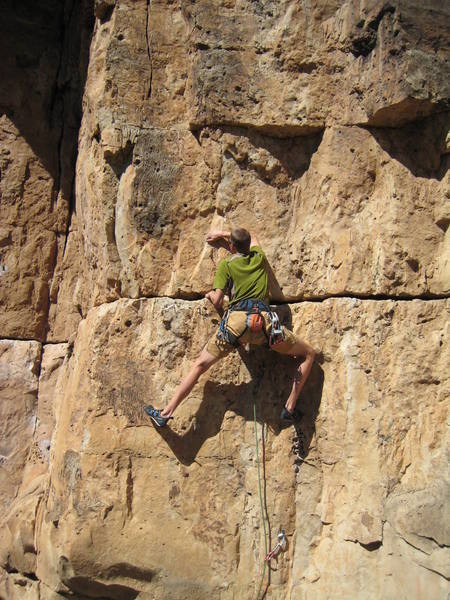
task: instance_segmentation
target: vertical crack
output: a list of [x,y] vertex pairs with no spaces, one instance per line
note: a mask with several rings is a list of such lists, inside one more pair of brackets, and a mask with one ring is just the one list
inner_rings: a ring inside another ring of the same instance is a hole
[[[60,122],[57,142],[56,157],[57,161],[55,178],[53,188],[51,210],[53,208],[61,187],[62,159],[61,157],[64,134],[64,91],[60,85],[61,73],[63,68],[64,48],[64,42],[66,34],[66,3],[61,10],[59,45],[59,60],[57,70],[55,76],[54,84],[49,109],[49,117],[50,125],[58,126],[58,116]],[[70,22],[73,11],[73,3],[71,2],[69,10],[70,13],[68,21]]]
[[[66,132],[64,119],[67,100],[69,104],[69,112],[75,108],[77,112],[77,129],[68,134],[74,136],[68,143],[72,145],[69,151],[72,153],[70,164],[72,170],[70,184],[68,191],[68,213],[65,231],[65,239],[63,251],[64,257],[73,214],[75,210],[75,178],[78,142],[78,133],[81,125],[82,115],[82,99],[87,75],[89,56],[89,50],[93,29],[94,22],[93,17],[94,13],[92,0],[83,0],[78,7],[72,0],[70,7],[70,13],[66,22],[66,28],[70,32],[79,28],[78,45],[78,57],[76,62],[81,65],[75,76],[75,88],[69,86],[68,97],[66,99],[66,91],[62,87],[62,126],[60,142],[58,149],[58,156],[60,173],[62,173],[63,145]],[[68,54],[74,42],[68,33],[69,38],[67,42]],[[74,57],[66,56],[67,61],[72,62]],[[70,79],[74,77],[73,73],[69,73]],[[64,29],[64,41],[66,41],[66,33]],[[76,5],[79,11],[75,14]]]
[[[49,109],[49,122],[50,132],[54,127],[56,130],[56,171],[54,177],[50,202],[50,211],[58,210],[58,198],[61,192],[62,187],[63,155],[63,149],[65,134],[65,86],[61,82],[65,56],[65,45],[67,26],[71,21],[74,9],[74,4],[72,0],[66,1],[61,9],[61,15],[59,27],[59,57],[58,66],[56,71]],[[51,302],[51,297],[52,283],[54,279],[58,260],[58,241],[59,233],[58,228],[55,233],[54,248],[51,265],[49,268],[49,278],[46,293],[46,305],[43,325],[42,342],[46,341],[49,328],[49,321]],[[71,197],[69,201],[68,213],[66,219],[66,232],[70,221]]]
[[152,92],[152,79],[153,73],[152,62],[152,58],[150,49],[149,36],[149,18],[150,4],[150,0],[146,0],[146,38],[147,54],[150,68],[148,88],[146,98],[151,98]]
[[131,456],[128,459],[127,471],[126,490],[126,498],[127,516],[130,517],[132,513],[133,493],[133,484],[132,465]]
[[52,197],[52,210],[61,211],[58,201],[60,197],[65,204],[67,212],[56,231],[55,247],[48,284],[48,302],[43,341],[46,341],[49,329],[49,318],[51,306],[57,299],[59,285],[56,280],[59,260],[65,255],[72,218],[75,208],[75,172],[78,134],[82,116],[82,97],[87,74],[88,56],[94,21],[93,0],[83,0],[79,3],[72,0],[65,0],[61,13],[59,37],[59,62],[55,77],[49,114],[50,124],[55,132],[56,160]]

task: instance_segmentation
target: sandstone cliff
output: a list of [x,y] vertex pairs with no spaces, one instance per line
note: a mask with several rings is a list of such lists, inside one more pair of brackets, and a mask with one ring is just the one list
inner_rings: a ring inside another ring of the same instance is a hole
[[[449,139],[449,7],[437,0],[311,0],[70,0],[15,3],[11,0],[0,7],[1,52],[0,125],[0,598],[9,599],[250,600],[258,596],[266,545],[273,546],[282,527],[289,543],[266,570],[260,597],[275,600],[399,600],[447,598],[450,558],[448,450],[450,238]],[[322,352],[300,399],[305,416],[297,427],[280,427],[279,416],[296,363],[262,349],[245,349],[226,358],[201,380],[167,429],[157,432],[142,411],[146,403],[163,404],[220,320],[204,298],[222,254],[204,243],[209,228],[242,224],[256,230],[273,268],[272,297],[282,320]],[[266,536],[260,512],[253,410],[255,404],[265,499]]]

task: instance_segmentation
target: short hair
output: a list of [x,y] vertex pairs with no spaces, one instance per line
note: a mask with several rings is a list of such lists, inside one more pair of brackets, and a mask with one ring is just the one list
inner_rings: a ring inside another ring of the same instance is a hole
[[243,254],[249,254],[250,250],[251,237],[249,232],[243,228],[236,228],[232,229],[230,237],[231,241],[238,251]]

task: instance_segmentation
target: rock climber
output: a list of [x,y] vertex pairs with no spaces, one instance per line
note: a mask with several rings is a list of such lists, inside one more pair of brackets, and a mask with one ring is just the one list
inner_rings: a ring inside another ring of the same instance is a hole
[[212,290],[204,296],[220,311],[226,294],[230,297],[228,309],[225,313],[217,332],[209,341],[186,376],[179,385],[169,403],[162,410],[149,405],[144,410],[158,427],[165,426],[178,406],[189,394],[201,375],[220,359],[242,344],[267,345],[276,352],[302,358],[297,367],[289,396],[281,412],[281,420],[294,423],[303,416],[296,406],[299,395],[310,373],[315,357],[315,350],[308,344],[297,337],[287,328],[280,325],[277,314],[269,307],[268,280],[268,264],[264,253],[256,237],[243,228],[235,228],[231,232],[214,230],[209,232],[206,240],[210,245],[225,247],[232,255],[220,261],[216,273]]

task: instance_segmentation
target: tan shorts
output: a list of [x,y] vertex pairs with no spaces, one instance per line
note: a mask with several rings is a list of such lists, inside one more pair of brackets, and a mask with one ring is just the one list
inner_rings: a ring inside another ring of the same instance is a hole
[[[236,348],[230,344],[217,338],[217,332],[209,341],[206,347],[208,352],[217,358],[222,358]],[[247,314],[245,311],[234,311],[230,313],[227,326],[231,333],[239,337],[245,329]],[[281,354],[290,354],[293,347],[299,340],[289,329],[283,326],[284,340],[270,347]],[[239,338],[239,344],[242,345],[249,343],[253,345],[267,345],[268,341],[266,335],[263,331],[254,332],[248,329]],[[267,313],[263,312],[264,324],[267,335],[270,335],[271,323]]]

